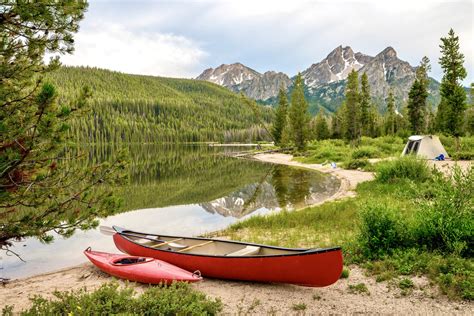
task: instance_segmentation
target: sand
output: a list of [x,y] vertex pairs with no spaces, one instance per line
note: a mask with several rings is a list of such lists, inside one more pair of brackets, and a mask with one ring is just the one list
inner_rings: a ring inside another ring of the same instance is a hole
[[[192,286],[214,298],[220,298],[224,305],[223,314],[355,314],[359,313],[380,314],[418,314],[473,315],[474,303],[468,302],[451,301],[439,293],[437,287],[431,285],[425,277],[410,277],[416,287],[409,293],[402,293],[395,280],[387,282],[376,282],[374,277],[364,275],[363,270],[356,266],[351,266],[349,278],[340,280],[331,286],[320,288],[312,288],[281,284],[265,284],[246,282],[237,282],[207,279]],[[78,289],[85,286],[89,289],[93,289],[113,279],[95,268],[92,264],[85,264],[54,272],[12,281],[0,287],[0,310],[6,305],[14,305],[17,311],[29,306],[29,297],[37,293],[50,298],[54,290],[65,290]],[[346,198],[354,195],[353,190],[358,183],[373,179],[373,174],[368,172],[347,170],[314,164],[304,164],[292,161],[292,155],[278,154],[261,154],[254,157],[258,160],[307,168],[333,174],[341,179],[341,188],[331,199]],[[350,289],[348,285],[355,285],[364,282],[369,293],[358,293]],[[449,171],[449,165],[436,165]],[[146,286],[138,285],[139,290]]]

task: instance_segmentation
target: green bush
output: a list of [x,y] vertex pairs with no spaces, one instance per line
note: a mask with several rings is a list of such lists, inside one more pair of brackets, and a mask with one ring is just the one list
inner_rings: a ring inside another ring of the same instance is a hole
[[377,181],[384,183],[393,182],[402,179],[407,179],[419,182],[423,182],[431,178],[431,173],[426,161],[418,159],[414,157],[409,156],[405,156],[394,160],[388,161],[384,161],[377,164],[376,171],[376,177]]
[[355,170],[360,168],[361,169],[365,168],[366,166],[370,165],[370,162],[365,158],[361,159],[351,159],[348,161],[344,163],[344,168],[349,169]]
[[[89,293],[85,288],[77,291],[54,292],[55,299],[48,300],[40,296],[32,298],[33,307],[22,311],[21,315],[113,315],[117,314],[134,315],[213,315],[222,310],[222,303],[218,300],[210,300],[204,294],[192,289],[190,285],[185,283],[175,283],[168,287],[164,286],[155,286],[146,289],[143,294],[139,295],[130,287],[120,288],[117,282],[103,284],[99,289]],[[11,315],[13,310],[10,306],[3,309],[3,315]]]
[[363,254],[367,258],[378,258],[384,255],[392,253],[392,251],[407,244],[409,237],[406,223],[402,221],[401,217],[396,209],[392,209],[383,205],[375,205],[369,204],[361,211],[361,215],[360,233],[358,237],[358,243]]
[[416,214],[415,235],[419,244],[425,245],[429,249],[458,254],[464,256],[474,256],[474,172],[472,167],[467,171],[464,174],[459,167],[455,167],[452,179],[446,178],[440,174],[435,175],[433,183],[433,192],[435,196],[430,200],[425,201],[421,210]]
[[329,162],[333,162],[331,161],[338,162],[343,161],[347,158],[349,150],[345,147],[339,146],[339,142],[334,143],[334,141],[320,141],[316,143],[313,143],[312,150],[309,157],[305,158],[310,162],[318,163]]
[[474,150],[472,151],[462,151],[455,153],[454,152],[451,156],[452,159],[457,160],[474,160]]
[[363,146],[358,148],[353,151],[351,157],[354,159],[367,158],[371,158],[380,157],[380,153],[377,149],[377,148],[370,146]]

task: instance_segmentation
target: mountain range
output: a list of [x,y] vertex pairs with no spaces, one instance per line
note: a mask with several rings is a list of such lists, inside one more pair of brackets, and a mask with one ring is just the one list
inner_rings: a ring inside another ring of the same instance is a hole
[[[371,56],[360,52],[354,53],[351,47],[338,46],[322,60],[313,64],[301,72],[305,85],[305,94],[310,105],[310,112],[315,113],[321,107],[333,113],[340,105],[344,98],[344,91],[348,75],[354,68],[360,75],[366,72],[371,88],[371,96],[381,112],[385,110],[385,100],[391,88],[400,107],[407,100],[409,90],[415,78],[416,67],[398,58],[397,53],[394,48],[388,47],[375,56]],[[275,104],[278,91],[281,86],[290,93],[295,76],[291,77],[281,72],[269,71],[262,74],[240,63],[220,65],[216,68],[208,68],[195,79],[208,81],[225,87],[235,92],[242,92],[251,98],[265,104]],[[430,95],[428,102],[434,106],[439,103],[439,83],[430,77],[429,91]]]

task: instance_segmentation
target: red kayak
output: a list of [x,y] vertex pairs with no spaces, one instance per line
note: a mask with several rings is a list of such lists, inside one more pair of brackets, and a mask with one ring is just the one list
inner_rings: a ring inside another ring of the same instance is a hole
[[343,266],[342,252],[340,247],[317,249],[297,249],[276,247],[263,245],[205,238],[197,238],[148,234],[127,230],[113,226],[115,231],[113,238],[117,248],[123,252],[133,255],[151,257],[160,259],[190,271],[200,270],[203,276],[214,278],[264,282],[288,283],[313,287],[327,286],[336,282],[340,277]]
[[148,257],[141,257],[118,254],[113,254],[104,252],[94,251],[89,247],[83,252],[89,260],[102,271],[116,277],[132,281],[149,284],[170,284],[174,281],[193,282],[202,280],[200,273],[192,273],[173,265],[163,261]]

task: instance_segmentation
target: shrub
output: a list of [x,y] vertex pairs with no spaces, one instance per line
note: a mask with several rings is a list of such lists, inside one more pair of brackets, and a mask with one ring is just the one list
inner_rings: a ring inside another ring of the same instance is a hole
[[414,288],[414,284],[413,281],[407,278],[404,278],[400,280],[398,285],[400,289],[407,289]]
[[474,203],[473,199],[474,193],[474,168],[472,167],[464,173],[456,165],[452,179],[446,178],[439,174],[435,175],[433,186],[434,198],[425,202],[416,217],[415,234],[419,244],[425,245],[428,249],[437,250],[466,256],[470,256],[474,255]]
[[366,166],[370,165],[370,163],[367,159],[363,158],[364,159],[352,159],[344,163],[344,167],[347,169],[351,169],[355,170],[360,168],[361,169],[365,168]]
[[474,151],[459,151],[461,152],[453,153],[451,156],[452,159],[457,160],[473,160],[474,158]]
[[431,178],[431,173],[426,161],[418,159],[410,156],[405,156],[407,157],[402,157],[395,160],[381,162],[377,164],[376,171],[376,177],[377,181],[385,183],[390,182],[396,181],[402,179],[407,179],[419,182],[423,182]]
[[[222,303],[218,300],[210,300],[204,294],[192,289],[187,283],[175,283],[168,287],[162,286],[151,287],[145,290],[143,294],[137,296],[134,290],[130,287],[120,288],[117,282],[103,284],[99,289],[89,293],[85,288],[77,291],[54,292],[55,299],[48,300],[40,296],[35,296],[32,300],[33,304],[31,308],[21,312],[22,315],[107,315],[111,314],[148,315],[169,315],[180,314],[184,315],[207,314],[214,315],[222,309]],[[12,309],[8,307],[4,309],[4,314],[12,314]]]
[[399,214],[396,210],[387,207],[383,205],[370,205],[370,204],[361,211],[361,217],[360,232],[358,238],[358,242],[361,250],[367,258],[377,258],[390,253],[395,249],[403,246],[408,242],[407,229],[407,225],[402,220]]
[[351,156],[353,159],[366,158],[371,158],[380,157],[380,153],[377,149],[377,148],[370,146],[363,146],[358,148],[353,151]]

